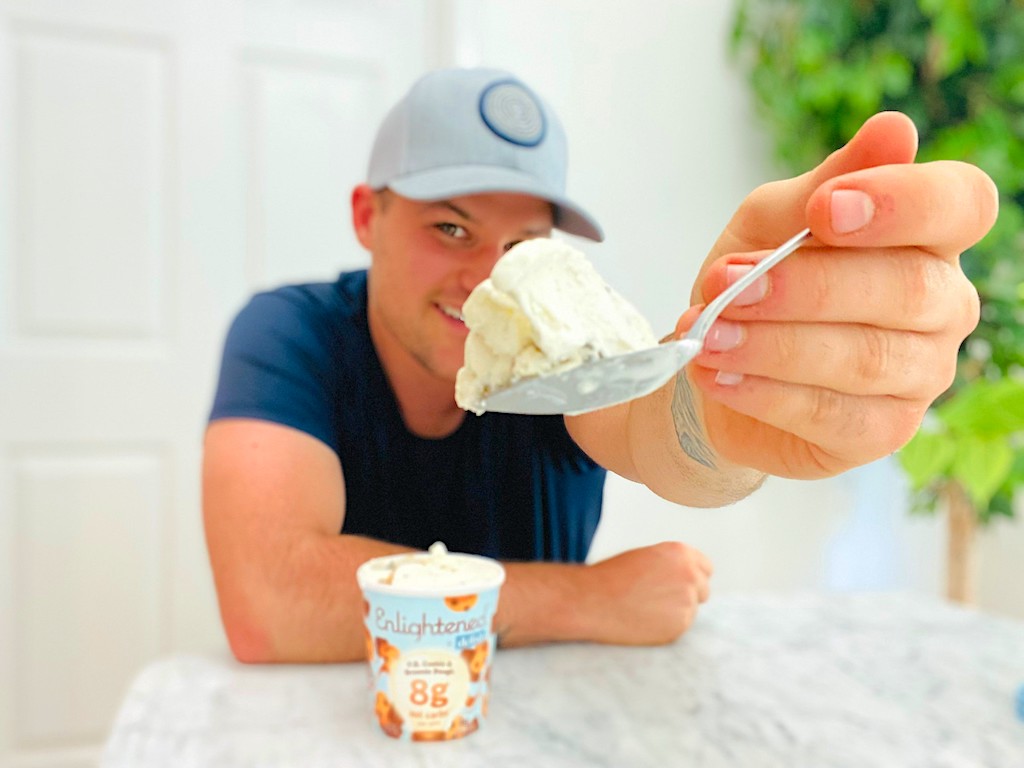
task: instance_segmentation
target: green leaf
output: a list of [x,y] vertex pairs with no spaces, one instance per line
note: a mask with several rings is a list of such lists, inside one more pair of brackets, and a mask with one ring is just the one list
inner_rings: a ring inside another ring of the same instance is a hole
[[1024,430],[1024,380],[1004,379],[994,382],[978,379],[963,388],[952,398],[936,409],[936,416],[954,432],[966,435],[1005,436]]
[[918,5],[922,12],[931,17],[935,16],[941,12],[946,4],[946,0],[918,0]]
[[963,485],[976,508],[986,509],[991,499],[1010,472],[1014,459],[1013,450],[1006,439],[999,438],[966,437],[957,441],[951,474]]
[[890,96],[904,96],[913,84],[913,65],[908,59],[898,52],[891,50],[883,50],[875,55],[874,70],[883,90]]
[[1018,487],[1024,485],[1024,447],[1018,446],[1015,451],[1013,463],[1011,468],[1007,474],[1006,480],[1003,487],[1003,491],[1008,495],[1012,495],[1014,490]]
[[956,449],[953,439],[946,433],[939,433],[919,431],[899,452],[898,458],[908,477],[914,490],[921,490],[931,484],[935,479],[944,475],[951,465]]

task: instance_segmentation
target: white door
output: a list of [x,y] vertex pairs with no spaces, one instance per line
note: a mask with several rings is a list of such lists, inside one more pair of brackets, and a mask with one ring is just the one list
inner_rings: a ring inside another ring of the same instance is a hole
[[200,444],[226,322],[248,294],[258,287],[297,279],[329,279],[342,268],[365,263],[348,227],[348,190],[361,179],[373,128],[385,109],[425,67],[439,63],[449,15],[429,0],[186,0],[5,0],[0,3],[0,765],[50,767],[92,765],[129,680],[146,662],[164,653],[224,648],[202,538],[199,505]]

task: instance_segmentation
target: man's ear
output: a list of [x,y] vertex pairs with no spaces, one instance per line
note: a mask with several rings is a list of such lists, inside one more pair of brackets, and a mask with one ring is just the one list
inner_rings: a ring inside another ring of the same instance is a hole
[[375,218],[378,212],[378,207],[375,193],[368,185],[362,184],[355,187],[352,192],[351,199],[352,222],[354,231],[360,244],[369,251],[373,242],[372,231]]

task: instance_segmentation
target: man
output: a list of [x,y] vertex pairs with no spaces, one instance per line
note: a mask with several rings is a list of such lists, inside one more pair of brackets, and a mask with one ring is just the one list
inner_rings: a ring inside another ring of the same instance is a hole
[[462,302],[512,244],[558,228],[598,240],[602,234],[592,218],[564,196],[565,137],[554,113],[508,72],[446,69],[421,79],[383,121],[371,156],[368,180],[352,192],[352,221],[359,241],[371,254],[370,272],[342,275],[337,283],[287,288],[255,297],[232,327],[204,449],[204,517],[221,610],[232,651],[243,661],[330,661],[362,658],[361,603],[353,571],[368,558],[438,541],[507,560],[497,629],[503,645],[565,640],[647,645],[672,641],[687,628],[707,595],[711,564],[695,549],[673,542],[633,550],[590,566],[582,564],[597,524],[605,469],[642,483],[665,498],[687,505],[716,506],[744,497],[769,474],[795,478],[827,477],[892,452],[912,437],[929,403],[951,383],[958,346],[978,321],[978,296],[959,268],[958,254],[982,237],[996,218],[997,196],[991,181],[973,166],[949,162],[913,165],[917,132],[902,114],[875,115],[848,144],[806,175],[762,187],[746,199],[708,256],[675,332],[683,334],[704,304],[770,250],[807,225],[816,239],[753,286],[717,322],[701,355],[668,385],[647,397],[598,412],[568,418],[465,414],[453,403],[454,379],[463,358]]

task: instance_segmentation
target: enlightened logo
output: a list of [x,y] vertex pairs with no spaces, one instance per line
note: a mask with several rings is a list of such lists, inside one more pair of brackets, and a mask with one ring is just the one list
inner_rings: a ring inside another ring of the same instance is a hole
[[414,636],[418,640],[425,636],[448,636],[479,632],[487,627],[487,617],[482,615],[454,620],[446,620],[441,618],[431,619],[424,612],[418,617],[409,616],[396,609],[390,615],[383,607],[377,607],[374,613],[374,620],[377,629],[383,632]]
[[543,140],[546,132],[546,124],[542,108],[537,98],[522,84],[514,80],[506,80],[493,83],[484,90],[480,97],[479,109],[482,119],[492,132],[507,141],[522,146],[530,147],[535,146]]

